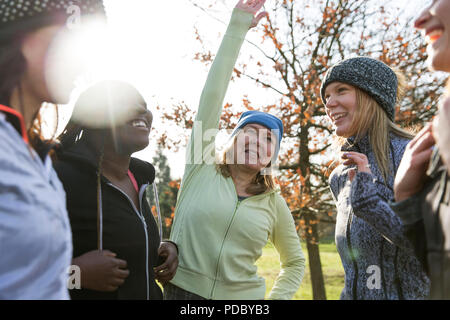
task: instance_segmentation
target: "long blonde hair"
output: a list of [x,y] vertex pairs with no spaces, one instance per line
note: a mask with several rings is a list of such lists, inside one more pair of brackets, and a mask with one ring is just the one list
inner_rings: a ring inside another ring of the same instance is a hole
[[[357,107],[354,114],[350,131],[355,138],[355,144],[367,134],[379,168],[385,182],[387,183],[389,175],[394,174],[389,161],[390,147],[390,132],[400,137],[411,139],[415,136],[409,131],[401,128],[391,121],[386,113],[372,97],[364,91],[356,87],[356,97]],[[397,76],[398,81],[397,96],[397,103],[403,97],[406,86],[406,80],[404,76],[400,71],[393,69]],[[337,141],[340,148],[349,141],[345,138],[339,137]]]
[[[246,191],[248,194],[257,195],[275,189],[276,184],[275,183],[272,174],[263,174],[259,171],[253,180],[252,180],[250,185],[247,187]],[[237,134],[225,148],[223,152],[219,153],[216,163],[216,168],[219,173],[226,178],[231,177],[230,165],[227,161],[227,159],[235,159],[232,155],[234,151],[234,146],[237,140]],[[266,168],[270,168],[271,164],[270,162]]]

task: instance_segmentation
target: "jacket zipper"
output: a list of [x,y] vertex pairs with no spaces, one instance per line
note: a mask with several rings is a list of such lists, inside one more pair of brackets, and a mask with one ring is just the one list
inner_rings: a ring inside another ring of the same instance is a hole
[[[147,225],[145,221],[145,219],[143,215],[135,206],[133,202],[126,193],[125,193],[119,188],[108,182],[107,184],[120,192],[128,199],[132,206],[135,212],[141,221],[144,227],[145,238],[146,240],[145,244],[146,252],[146,288],[147,300],[149,300],[149,266],[148,262],[149,258],[148,249],[148,238]],[[148,185],[149,184],[146,184],[142,186],[139,192],[139,200],[140,208],[142,208],[142,200],[143,194]]]
[[234,212],[230,222],[226,230],[219,253],[218,259],[217,260],[216,271],[214,279],[214,282],[211,290],[210,297],[212,300],[216,284],[219,271],[220,261],[220,260],[225,242],[226,239],[232,224],[235,218],[237,210],[241,202],[247,200],[245,199],[241,201],[238,200],[237,204],[236,204]]
[[237,201],[237,203],[234,210],[232,218],[228,226],[222,242],[221,248],[219,252],[219,256],[217,262],[216,271],[214,279],[214,282],[211,290],[210,297],[212,299],[216,284],[219,270],[220,262],[220,260],[225,242],[226,239],[230,229],[234,221],[236,214],[237,211],[241,203],[245,201],[249,198],[252,198],[256,196],[251,196],[241,201],[239,200],[237,191],[235,186],[233,182],[233,184]]
[[[222,241],[221,249],[220,249],[216,267],[216,271],[213,284],[210,295],[210,299],[214,298],[213,297],[214,292],[217,280],[219,269],[220,264],[220,260],[225,242],[226,239],[230,229],[234,221],[236,214],[237,211],[239,207],[243,202],[248,200],[249,198],[253,198],[258,196],[260,195],[257,195],[251,196],[241,201],[239,200],[237,191],[235,186],[233,182],[233,184],[237,201],[237,203],[235,207],[232,218],[227,228],[226,232]],[[268,194],[272,193],[271,191],[270,193],[266,193]]]

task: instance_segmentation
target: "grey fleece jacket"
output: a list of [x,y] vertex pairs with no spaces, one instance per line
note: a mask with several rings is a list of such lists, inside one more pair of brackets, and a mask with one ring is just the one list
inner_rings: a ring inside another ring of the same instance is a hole
[[422,266],[415,256],[411,245],[404,234],[404,228],[400,219],[392,210],[388,204],[393,198],[393,186],[395,174],[406,146],[410,140],[391,134],[390,139],[390,153],[389,157],[395,173],[389,176],[386,186],[379,170],[374,153],[370,145],[368,135],[356,144],[351,137],[348,144],[343,147],[341,151],[352,151],[365,154],[368,158],[372,173],[358,172],[351,183],[348,178],[348,166],[340,165],[333,171],[330,177],[330,186],[337,208],[337,218],[335,238],[337,247],[345,270],[345,286],[341,294],[341,299],[373,300],[418,299],[425,299],[429,292],[429,280],[423,270]]

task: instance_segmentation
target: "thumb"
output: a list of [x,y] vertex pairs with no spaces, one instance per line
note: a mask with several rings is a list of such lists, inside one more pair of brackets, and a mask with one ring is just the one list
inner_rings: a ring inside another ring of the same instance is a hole
[[268,12],[265,11],[260,13],[253,19],[252,24],[250,28],[256,27],[259,23],[260,20],[264,17],[268,18],[269,16]]

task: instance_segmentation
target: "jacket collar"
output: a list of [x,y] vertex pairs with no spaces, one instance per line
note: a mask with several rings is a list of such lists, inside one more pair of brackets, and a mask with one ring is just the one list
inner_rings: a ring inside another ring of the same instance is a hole
[[368,153],[371,148],[368,134],[366,134],[361,138],[362,139],[356,140],[356,136],[353,136],[347,139],[345,143],[341,148],[341,151],[345,152],[348,151],[353,151],[365,154],[369,154]]
[[[97,172],[98,168],[98,160],[100,155],[98,150],[96,150],[90,146],[83,140],[81,140],[68,149],[61,148],[57,152],[57,159],[63,161],[68,161],[82,164]],[[134,175],[139,186],[146,184],[153,184],[155,177],[155,169],[153,165],[145,161],[131,157],[130,164],[130,170]]]
[[14,127],[21,136],[24,141],[28,144],[29,142],[28,136],[25,124],[24,119],[21,113],[9,107],[0,104],[0,112],[2,112],[6,115],[6,120]]

